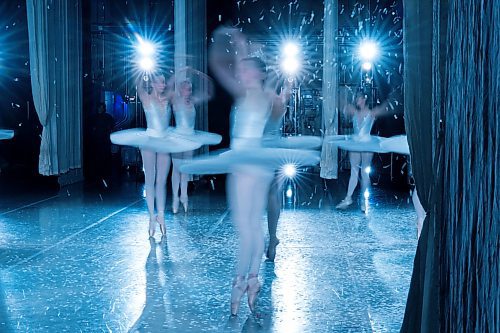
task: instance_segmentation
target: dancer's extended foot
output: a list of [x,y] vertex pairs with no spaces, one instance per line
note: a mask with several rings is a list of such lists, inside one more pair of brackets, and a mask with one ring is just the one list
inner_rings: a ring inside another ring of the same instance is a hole
[[231,315],[236,316],[238,312],[240,305],[240,303],[241,299],[247,290],[248,286],[244,276],[237,276],[233,281],[231,295]]
[[187,213],[188,207],[188,197],[186,196],[187,197],[182,197],[180,198],[180,202],[182,203],[184,210],[185,213]]
[[179,203],[179,197],[174,196],[173,199],[172,206],[172,210],[174,214],[177,214],[178,213]]
[[164,213],[159,213],[157,217],[157,221],[160,227],[160,229],[162,236],[165,236],[166,234],[165,220]]
[[258,275],[254,275],[250,274],[248,278],[248,286],[247,288],[249,310],[254,314],[257,297],[261,289],[261,285],[257,276]]
[[275,260],[276,252],[276,248],[279,243],[279,239],[275,238],[276,239],[271,239],[269,242],[268,249],[266,255],[269,261],[273,261]]
[[156,228],[156,216],[152,215],[154,216],[150,216],[149,223],[149,235],[150,237],[154,237],[155,232]]
[[347,197],[341,201],[336,207],[336,209],[345,209],[350,206],[353,202],[352,198],[348,197]]

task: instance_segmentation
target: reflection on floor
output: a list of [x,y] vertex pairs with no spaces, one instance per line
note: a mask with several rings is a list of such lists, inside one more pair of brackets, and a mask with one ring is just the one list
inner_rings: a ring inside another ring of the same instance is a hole
[[199,190],[190,197],[190,210],[187,214],[169,215],[167,219],[168,238],[149,242],[147,235],[147,216],[141,187],[132,182],[104,191],[72,186],[54,194],[7,196],[8,189],[2,188],[0,210],[0,332],[160,332],[398,332],[402,320],[416,244],[414,223],[415,215],[409,203],[408,195],[375,190],[369,200],[370,206],[366,215],[355,205],[348,211],[336,211],[333,207],[340,199],[316,179],[298,187],[284,186],[285,207],[280,222],[278,235],[281,240],[275,263],[264,262],[262,266],[263,289],[260,295],[257,315],[252,317],[246,306],[242,306],[238,317],[231,318],[229,314],[230,285],[237,241],[223,195]]

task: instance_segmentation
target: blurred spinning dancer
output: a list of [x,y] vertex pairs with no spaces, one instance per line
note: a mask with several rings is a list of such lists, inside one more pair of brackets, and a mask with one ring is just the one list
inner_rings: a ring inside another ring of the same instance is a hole
[[[359,142],[369,141],[372,128],[377,117],[386,111],[387,107],[387,102],[370,109],[367,104],[367,95],[362,92],[357,92],[355,99],[355,105],[350,104],[346,106],[346,111],[352,119],[354,132],[353,139]],[[361,168],[361,195],[364,195],[365,191],[369,188],[370,183],[370,179],[368,171],[373,157],[373,152],[368,151],[364,152],[349,151],[350,169],[350,177],[346,197],[335,207],[338,209],[345,209],[353,203],[352,196],[359,180],[359,171]],[[361,203],[361,210],[365,211],[365,205]]]
[[[176,133],[187,135],[200,135],[201,131],[195,131],[196,111],[194,106],[207,100],[211,97],[212,87],[211,80],[204,74],[193,69],[187,68],[175,74],[183,78],[175,84],[175,95],[173,98],[173,109],[176,125]],[[172,210],[175,215],[178,211],[179,207],[179,202],[183,204],[184,212],[187,212],[188,206],[188,197],[187,190],[188,182],[191,178],[190,175],[179,172],[179,166],[186,160],[193,158],[193,150],[172,154],[173,167],[171,181],[172,179],[172,191],[173,195],[172,202]],[[188,79],[189,75],[194,76],[200,88],[197,94],[193,94],[193,84],[192,80]],[[218,135],[210,134],[205,132],[205,136],[210,135],[215,136],[214,144],[220,142],[222,138]],[[180,199],[179,196],[179,186],[180,188]],[[209,139],[207,143],[211,143]]]

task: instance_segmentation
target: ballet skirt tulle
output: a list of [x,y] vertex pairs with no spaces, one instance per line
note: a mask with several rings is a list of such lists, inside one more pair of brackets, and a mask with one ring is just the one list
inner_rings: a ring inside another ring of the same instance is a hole
[[4,129],[0,129],[0,140],[8,140],[13,138],[14,136],[14,131],[12,130]]
[[320,137],[312,136],[292,136],[284,137],[278,136],[270,135],[268,136],[264,136],[262,142],[262,146],[268,148],[275,148],[298,149],[316,149],[322,146],[322,140]]
[[178,135],[171,129],[161,132],[148,129],[136,128],[113,132],[110,136],[111,141],[113,144],[130,146],[153,151],[160,153],[178,153],[197,149],[201,147],[202,143],[192,140],[187,139],[185,136]]
[[216,145],[218,144],[223,140],[221,135],[204,131],[196,130],[190,128],[174,127],[170,129],[170,135],[183,139],[194,141],[199,143],[202,145]]
[[318,164],[320,160],[319,152],[310,150],[306,150],[279,148],[248,147],[248,148],[229,149],[218,154],[197,158],[186,162],[180,166],[181,173],[196,174],[220,174],[236,172],[244,168],[248,169],[254,167],[261,170],[266,169],[270,171],[275,171],[287,164],[292,164],[298,167],[303,166],[312,166]]
[[344,150],[352,152],[363,152],[384,153],[388,152],[386,149],[382,148],[380,144],[386,138],[378,137],[380,136],[365,135],[361,136],[357,135],[335,135],[331,136],[325,137],[325,141],[334,145]]
[[380,144],[381,148],[388,152],[391,152],[406,155],[410,155],[409,145],[407,140],[407,136],[405,135],[398,135],[400,136],[395,136],[387,138],[383,138],[383,139]]

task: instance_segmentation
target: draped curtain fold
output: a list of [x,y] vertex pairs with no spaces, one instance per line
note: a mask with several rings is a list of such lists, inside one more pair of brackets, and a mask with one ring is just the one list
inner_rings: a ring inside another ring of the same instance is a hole
[[498,178],[500,159],[500,117],[498,111],[500,104],[499,92],[500,1],[432,0],[404,0],[405,120],[416,184],[422,204],[428,213],[417,248],[403,325],[401,332],[498,332],[500,328],[499,258],[500,238],[499,229],[500,203],[500,189]]
[[81,33],[81,8],[78,0],[68,1],[44,0],[27,0],[27,9],[32,93],[36,111],[43,128],[39,159],[39,173],[43,175],[60,175],[72,169],[81,167],[81,129],[82,95]]
[[[324,29],[323,64],[323,82],[322,89],[323,103],[322,108],[323,112],[322,116],[323,130],[324,135],[334,135],[338,134],[338,86],[337,63],[337,41],[336,36],[338,28],[338,0],[324,0]],[[338,149],[332,144],[324,142],[322,148],[320,166],[320,177],[327,179],[336,179],[338,176]]]

